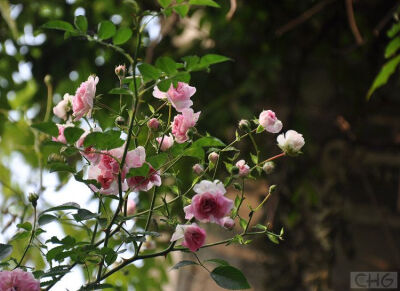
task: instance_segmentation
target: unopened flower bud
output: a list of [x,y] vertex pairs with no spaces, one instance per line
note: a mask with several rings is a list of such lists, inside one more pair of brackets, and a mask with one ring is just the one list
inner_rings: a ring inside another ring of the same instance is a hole
[[208,157],[208,158],[210,162],[215,164],[218,160],[219,158],[219,154],[218,154],[215,152],[211,152]]
[[231,173],[234,175],[235,175],[239,174],[239,168],[237,166],[233,166],[231,169]]
[[38,196],[36,193],[30,193],[28,197],[29,202],[34,206],[32,207],[36,207],[37,205],[37,201],[39,197]]
[[115,68],[115,73],[119,79],[123,79],[125,77],[126,73],[126,69],[125,65],[120,65]]
[[50,85],[50,84],[52,80],[51,75],[47,75],[44,77],[44,81],[46,85]]
[[151,118],[147,123],[148,128],[153,130],[157,130],[160,124],[161,123],[157,120],[159,119],[154,118]]
[[195,164],[192,169],[193,169],[193,170],[197,175],[201,175],[204,171],[204,167],[203,166],[199,164]]
[[263,170],[266,174],[270,174],[274,171],[275,167],[275,163],[272,161],[268,161],[270,162],[266,162],[263,166]]
[[115,123],[117,126],[121,126],[125,125],[125,121],[126,122],[124,117],[120,116],[119,116],[115,119]]
[[240,129],[245,130],[245,129],[249,129],[250,127],[250,122],[248,120],[242,119],[241,121],[240,119],[239,125],[238,123]]
[[129,199],[127,201],[127,215],[130,216],[134,214],[136,210],[136,204],[133,200]]
[[235,224],[234,220],[229,217],[225,217],[222,219],[222,223],[223,227],[229,230],[232,230],[234,228]]
[[269,188],[269,193],[273,193],[276,189],[277,186],[275,185],[271,185]]

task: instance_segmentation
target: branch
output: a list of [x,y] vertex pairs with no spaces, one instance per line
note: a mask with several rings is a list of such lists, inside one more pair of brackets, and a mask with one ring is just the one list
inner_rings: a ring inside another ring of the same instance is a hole
[[293,29],[297,26],[300,25],[306,21],[314,15],[322,10],[326,5],[335,1],[337,0],[325,0],[318,3],[306,11],[296,18],[292,20],[286,24],[282,26],[275,31],[276,35],[281,36],[287,32]]
[[357,44],[358,45],[362,45],[364,41],[360,33],[355,20],[353,5],[353,0],[345,0],[347,16],[349,25]]

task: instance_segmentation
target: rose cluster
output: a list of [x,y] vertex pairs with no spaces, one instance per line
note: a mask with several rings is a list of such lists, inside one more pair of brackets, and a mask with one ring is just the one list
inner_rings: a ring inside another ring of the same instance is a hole
[[[146,162],[146,152],[144,147],[139,146],[132,150],[127,151],[124,146],[106,151],[97,151],[94,145],[84,147],[84,141],[89,132],[85,132],[76,143],[77,148],[83,148],[82,155],[90,164],[88,171],[88,178],[97,181],[97,185],[91,185],[92,190],[106,195],[115,195],[121,191],[148,191],[155,186],[160,186],[162,182],[159,171]],[[225,196],[226,190],[222,182],[204,180],[195,185],[193,189],[196,194],[192,198],[191,202],[184,210],[188,224],[178,224],[170,241],[183,240],[182,245],[193,251],[197,251],[205,242],[206,232],[195,223],[190,223],[194,220],[203,223],[215,223],[228,229],[232,229],[235,223],[230,214],[233,207],[233,201]],[[193,104],[191,97],[196,93],[196,88],[182,82],[178,82],[176,88],[172,83],[167,92],[163,92],[155,85],[153,92],[153,97],[165,101],[177,111],[171,123],[166,126],[171,132],[165,132],[160,136],[155,136],[154,140],[161,151],[166,151],[175,143],[184,143],[190,140],[189,131],[196,125],[201,112],[196,112],[191,108]],[[73,96],[66,94],[63,99],[52,109],[57,117],[70,121],[63,125],[58,125],[59,136],[53,139],[58,142],[65,143],[64,131],[66,127],[72,126],[71,117],[75,122],[85,116],[91,117],[98,78],[94,76],[90,76],[87,81],[82,83]],[[284,134],[280,134],[277,138],[278,145],[286,155],[297,155],[304,144],[303,136],[292,129]],[[279,133],[282,129],[283,125],[272,110],[263,110],[256,121],[261,129],[271,133]],[[243,158],[235,163],[236,174],[239,178],[244,178],[250,175],[251,169]],[[148,165],[148,174],[144,176],[129,176],[130,169],[139,168],[146,164]],[[156,118],[150,118],[147,123],[149,130],[156,132],[161,122]],[[219,155],[213,151],[209,156],[209,162],[215,165],[219,159]],[[272,172],[273,168],[273,162],[265,162],[262,167],[266,173]],[[204,166],[197,164],[192,169],[200,176],[204,171]],[[242,120],[239,124],[240,128],[250,130],[250,121]],[[133,201],[128,201],[128,214],[133,214],[136,206]],[[117,74],[120,78],[124,78],[122,74]]]

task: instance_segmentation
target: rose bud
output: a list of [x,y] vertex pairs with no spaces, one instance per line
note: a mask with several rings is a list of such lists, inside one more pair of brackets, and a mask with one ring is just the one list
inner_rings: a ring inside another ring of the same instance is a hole
[[192,169],[193,169],[193,170],[197,175],[201,175],[204,171],[204,167],[203,166],[199,164],[195,164]]
[[147,123],[148,128],[153,130],[157,130],[160,124],[160,122],[155,118],[151,118]]
[[217,152],[213,152],[209,154],[208,158],[210,162],[215,164],[218,160],[219,158],[219,154],[215,153]]
[[263,170],[266,174],[270,174],[274,171],[275,167],[275,163],[272,161],[268,161],[270,162],[266,162],[263,166]]

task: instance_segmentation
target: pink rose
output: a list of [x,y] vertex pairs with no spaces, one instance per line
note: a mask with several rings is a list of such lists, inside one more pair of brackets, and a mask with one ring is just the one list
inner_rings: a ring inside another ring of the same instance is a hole
[[163,99],[167,98],[174,108],[179,112],[183,112],[184,109],[190,108],[193,104],[190,98],[195,94],[197,88],[189,86],[187,83],[182,82],[178,82],[176,89],[172,83],[169,89],[166,93],[159,90],[157,86],[153,89],[153,96],[159,99]]
[[151,118],[147,123],[148,128],[152,129],[153,130],[157,130],[160,124],[161,123],[157,120],[159,119],[153,118]]
[[304,146],[305,142],[303,135],[293,130],[289,130],[284,134],[280,134],[277,138],[278,145],[286,154],[291,155],[295,155],[299,154],[302,147]]
[[195,125],[199,118],[200,112],[194,113],[193,109],[184,109],[181,114],[176,115],[172,123],[172,133],[175,137],[176,142],[179,143],[183,143],[189,139],[188,135],[187,134],[189,129],[195,126]]
[[[91,146],[85,147],[83,152],[82,154],[90,163],[95,165],[96,164],[100,161],[101,155],[102,154],[96,153],[96,151],[92,144]],[[79,148],[83,147],[84,141],[86,137],[90,132],[88,131],[82,134],[82,135],[76,143],[76,146]],[[99,129],[97,130],[96,129],[93,131],[100,131]]]
[[222,226],[227,229],[232,230],[235,225],[235,223],[233,219],[232,219],[228,216],[227,216],[222,219]]
[[[90,187],[94,192],[98,192],[105,195],[116,195],[120,192],[119,191],[118,179],[116,175],[113,175],[111,171],[103,171],[96,165],[91,165],[88,170],[88,179],[92,179],[97,181],[101,186],[101,188],[100,189],[93,185],[90,185]],[[125,191],[129,188],[124,180],[122,183],[122,191]]]
[[225,197],[224,195],[226,191],[223,185],[220,181],[216,180],[214,182],[203,180],[198,184],[194,186],[194,190],[197,194],[193,196],[192,203],[184,208],[185,218],[189,220],[193,218],[193,217],[202,222],[214,222],[222,226],[224,222],[223,218],[228,214],[229,214],[233,206],[233,201]]
[[53,108],[53,112],[56,116],[60,118],[60,119],[67,120],[68,116],[68,112],[71,111],[72,101],[73,96],[72,96],[67,93],[66,93],[61,101],[54,107]]
[[147,177],[140,176],[136,176],[128,178],[127,177],[127,182],[130,188],[134,191],[148,191],[154,186],[159,186],[161,185],[161,181],[160,172],[155,170],[150,164],[150,167],[149,172]]
[[273,133],[277,133],[281,131],[282,127],[283,126],[281,121],[277,119],[277,118],[274,112],[270,110],[265,110],[263,111],[262,111],[259,117],[259,121],[260,125],[264,127],[267,131]]
[[72,100],[73,110],[74,122],[86,115],[91,118],[91,114],[93,107],[93,101],[95,97],[96,90],[96,86],[99,80],[99,78],[95,76],[89,76],[88,80],[82,83],[77,90],[75,95]]
[[11,291],[18,290],[25,291],[23,290],[36,291],[40,291],[40,282],[33,277],[31,273],[25,272],[19,269],[16,269],[12,271],[0,271],[0,291]]
[[58,137],[52,137],[52,140],[58,142],[66,144],[67,143],[66,139],[64,135],[64,131],[66,127],[71,127],[74,125],[72,124],[65,125],[57,124],[58,129],[58,133],[59,133]]
[[239,170],[239,176],[243,177],[247,176],[250,172],[250,167],[246,164],[245,160],[239,160],[236,164],[236,166]]
[[136,204],[133,199],[128,199],[127,202],[127,215],[130,216],[134,214],[136,210]]
[[182,245],[194,252],[204,245],[206,237],[206,231],[198,226],[195,222],[190,225],[177,225],[176,230],[172,237],[171,236],[171,241],[175,241],[183,238],[184,239],[182,243]]
[[174,143],[174,139],[172,135],[170,134],[168,135],[164,135],[164,137],[160,137],[156,138],[156,140],[158,143],[159,145],[162,141],[162,143],[160,147],[161,150],[164,151],[168,150]]

